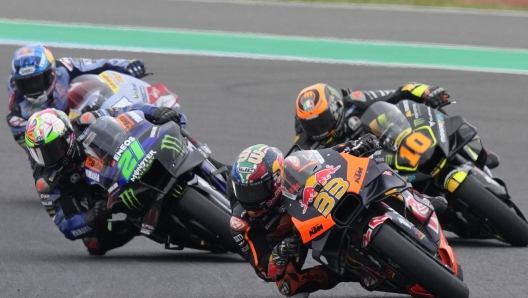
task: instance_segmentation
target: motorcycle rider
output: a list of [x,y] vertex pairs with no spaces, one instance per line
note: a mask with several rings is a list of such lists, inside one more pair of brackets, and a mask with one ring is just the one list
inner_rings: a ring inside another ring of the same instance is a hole
[[110,59],[93,59],[65,57],[55,60],[50,50],[41,44],[22,47],[15,51],[11,66],[11,75],[8,80],[8,92],[10,97],[8,114],[6,119],[14,137],[17,143],[27,151],[24,137],[24,133],[27,121],[33,113],[49,108],[54,108],[67,112],[68,90],[73,79],[84,74],[98,74],[107,70],[111,70],[131,75],[140,78],[146,73],[144,63],[140,60]]
[[[385,101],[392,104],[397,104],[400,100],[408,99],[435,108],[448,101],[450,97],[443,87],[414,83],[409,83],[395,90],[385,90],[353,91],[349,88],[339,91],[326,84],[319,83],[305,88],[299,94],[296,101],[296,109],[295,126],[296,136],[294,142],[303,149],[316,149],[325,148],[357,138],[362,132],[360,122],[360,118],[364,111],[374,102]],[[486,165],[491,169],[496,168],[499,164],[498,154],[488,151]]]
[[146,120],[158,125],[171,121],[180,122],[180,112],[167,107],[158,107],[144,103],[137,103],[131,106],[88,112],[70,121],[64,112],[51,108],[35,113],[30,117],[25,133],[25,141],[31,157],[36,164],[33,174],[35,180],[35,184],[43,205],[61,232],[70,240],[82,239],[90,255],[103,255],[109,250],[122,246],[139,233],[137,228],[124,222],[114,222],[111,228],[106,226],[108,214],[106,210],[105,190],[97,185],[89,185],[84,177],[87,158],[82,142],[88,142],[89,136],[84,136],[82,131],[98,118],[104,116],[116,117],[125,112],[135,110],[143,112]]
[[[285,209],[281,186],[284,175],[283,154],[279,149],[262,144],[258,144],[247,148],[238,155],[231,172],[227,193],[232,209],[232,217],[230,223],[233,237],[259,277],[268,282],[274,281],[282,294],[288,296],[330,289],[343,281],[361,281],[355,277],[342,277],[332,272],[321,265],[301,270],[306,256],[306,248],[301,247],[299,236],[293,235],[293,224],[290,216]],[[335,151],[344,152],[357,156],[366,156],[379,148],[379,142],[373,134],[367,134],[356,141],[352,141],[332,147]]]

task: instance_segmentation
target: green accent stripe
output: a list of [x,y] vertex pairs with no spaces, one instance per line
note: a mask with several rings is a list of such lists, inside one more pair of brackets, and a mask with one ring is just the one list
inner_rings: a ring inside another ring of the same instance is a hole
[[260,35],[197,31],[167,30],[152,28],[130,28],[110,26],[80,25],[18,21],[0,19],[0,44],[38,42],[62,46],[128,50],[150,52],[240,57],[260,59],[295,60],[317,62],[382,65],[386,66],[440,68],[479,71],[528,74],[528,50],[433,45],[359,41]]
[[132,150],[132,151],[136,157],[137,160],[141,160],[144,156],[145,154],[142,147],[137,140],[131,143],[130,147]]

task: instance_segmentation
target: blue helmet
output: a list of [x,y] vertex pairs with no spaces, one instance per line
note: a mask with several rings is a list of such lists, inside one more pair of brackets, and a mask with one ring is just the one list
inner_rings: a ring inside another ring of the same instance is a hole
[[48,101],[48,96],[55,84],[55,61],[51,52],[47,47],[40,45],[21,47],[15,53],[12,61],[11,70],[13,83],[18,91],[25,96],[28,101],[34,104],[41,105]]

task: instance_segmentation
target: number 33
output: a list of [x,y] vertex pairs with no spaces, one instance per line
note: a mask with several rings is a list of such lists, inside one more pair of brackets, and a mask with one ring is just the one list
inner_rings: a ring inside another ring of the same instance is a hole
[[246,161],[256,164],[261,163],[265,155],[265,153],[261,151],[246,149],[240,154],[238,159],[237,162],[238,163]]

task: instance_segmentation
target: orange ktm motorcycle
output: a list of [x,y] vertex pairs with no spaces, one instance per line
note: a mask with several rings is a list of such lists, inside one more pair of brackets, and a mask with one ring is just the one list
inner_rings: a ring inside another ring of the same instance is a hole
[[470,292],[461,279],[461,271],[453,251],[446,241],[433,208],[427,199],[415,195],[410,185],[386,164],[377,162],[372,159],[354,156],[328,149],[318,151],[308,150],[293,152],[285,160],[285,177],[282,189],[285,206],[305,246],[312,249],[312,258],[343,277],[358,277],[366,290],[408,294],[414,297],[436,297],[467,298]]

